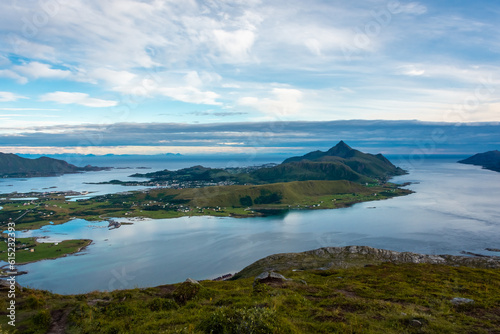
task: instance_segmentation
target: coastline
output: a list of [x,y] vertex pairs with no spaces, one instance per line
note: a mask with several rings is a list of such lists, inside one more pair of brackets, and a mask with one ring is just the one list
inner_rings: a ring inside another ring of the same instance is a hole
[[[412,194],[412,190],[401,188],[408,185],[389,184],[372,186],[366,186],[345,181],[298,181],[286,183],[280,183],[262,186],[229,186],[177,189],[157,189],[98,196],[86,200],[70,201],[66,198],[64,193],[57,192],[40,195],[38,199],[22,203],[2,201],[3,210],[0,211],[0,219],[20,221],[16,223],[19,230],[34,230],[50,224],[63,224],[75,217],[91,221],[99,221],[107,217],[120,218],[143,217],[153,219],[164,219],[188,216],[214,216],[244,218],[264,216],[266,211],[334,209],[348,207],[357,203],[381,200]],[[254,204],[242,207],[241,198],[251,196],[255,199],[261,191],[271,191],[282,194],[285,198],[275,203]],[[19,216],[19,208],[25,212]],[[26,194],[16,194],[21,196]]]
[[[84,250],[94,242],[90,239],[73,239],[63,240],[57,243],[40,243],[36,240],[41,239],[38,237],[34,237],[33,239],[37,244],[31,248],[36,250],[38,245],[43,244],[48,245],[48,247],[53,247],[60,246],[59,250],[66,247],[72,247],[72,245],[66,245],[67,243],[76,242],[83,242],[83,244],[77,248],[67,252],[55,256],[50,254],[46,257],[41,258],[34,260],[22,261],[16,261],[16,266],[22,266],[28,264],[42,261],[47,260],[53,260],[65,257],[71,255],[76,254]],[[4,269],[8,264],[0,267],[0,269]],[[23,272],[24,275],[28,272]]]

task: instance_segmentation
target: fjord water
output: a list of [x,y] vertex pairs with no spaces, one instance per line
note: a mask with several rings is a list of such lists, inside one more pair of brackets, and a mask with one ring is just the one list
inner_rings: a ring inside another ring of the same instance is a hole
[[201,217],[138,221],[114,230],[107,230],[107,223],[95,223],[77,219],[66,224],[46,226],[40,230],[17,234],[20,236],[44,236],[49,241],[78,238],[87,238],[95,241],[83,253],[54,260],[42,261],[18,267],[30,273],[18,277],[18,282],[23,285],[65,294],[88,292],[94,290],[108,290],[152,286],[183,281],[187,278],[205,279],[240,270],[252,262],[270,254],[303,251],[329,246],[363,245],[400,251],[408,251],[432,254],[458,254],[462,251],[495,255],[499,255],[484,248],[500,248],[500,210],[497,205],[500,194],[500,174],[474,166],[457,164],[457,159],[424,159],[412,163],[398,162],[411,173],[392,179],[396,183],[413,182],[409,187],[415,194],[383,201],[360,203],[349,208],[334,210],[295,211],[279,216],[246,219]]

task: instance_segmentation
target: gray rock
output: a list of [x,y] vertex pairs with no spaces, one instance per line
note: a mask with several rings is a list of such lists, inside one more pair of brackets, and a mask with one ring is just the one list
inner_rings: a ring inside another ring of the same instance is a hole
[[281,281],[288,280],[288,279],[282,275],[278,273],[276,273],[272,271],[268,272],[269,271],[264,271],[266,272],[263,272],[254,279],[254,282],[268,279],[283,280]]
[[287,280],[284,276],[278,273],[272,272],[270,272],[268,277],[271,278],[285,280]]
[[259,275],[256,277],[255,276],[255,280],[261,280],[265,279],[269,277],[269,272],[265,271],[266,272],[263,272]]
[[475,268],[489,268],[493,269],[500,268],[500,257],[495,256],[491,257],[478,257],[446,255],[431,255],[406,252],[399,252],[363,246],[348,246],[346,247],[326,247],[310,251],[299,253],[287,253],[271,255],[256,262],[246,267],[239,273],[239,277],[255,277],[259,272],[275,270],[282,271],[300,267],[303,270],[307,270],[320,268],[325,269],[337,269],[355,267],[362,267],[367,264],[373,265],[377,265],[388,262],[396,264],[407,263],[412,263],[441,264],[453,266],[463,266]]
[[188,282],[193,284],[197,284],[199,285],[200,283],[198,281],[191,278],[187,278],[185,282]]
[[452,305],[453,304],[456,305],[465,304],[474,303],[474,300],[466,298],[458,297],[456,297],[451,300]]
[[418,321],[420,320],[413,319],[411,322],[411,325],[416,327],[420,327],[422,326],[422,322]]

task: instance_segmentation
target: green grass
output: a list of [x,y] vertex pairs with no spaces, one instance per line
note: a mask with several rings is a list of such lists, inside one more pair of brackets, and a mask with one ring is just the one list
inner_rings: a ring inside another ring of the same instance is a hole
[[[253,285],[253,278],[222,282],[202,281],[199,288],[186,283],[149,288],[107,292],[94,292],[84,295],[64,296],[28,289],[15,293],[18,305],[17,326],[18,333],[45,333],[47,326],[47,313],[57,319],[61,313],[68,333],[160,333],[290,333],[496,333],[500,327],[500,270],[421,264],[404,264],[398,265],[388,263],[368,267],[328,270],[282,271],[289,281]],[[473,298],[474,304],[454,305],[450,302],[453,297]],[[2,315],[0,322],[5,331],[7,318]],[[5,309],[6,301],[2,298],[0,308]]]
[[[34,238],[19,238],[17,240],[15,256],[16,264],[20,264],[42,260],[49,259],[53,259],[77,252],[82,248],[88,246],[91,242],[91,240],[81,239],[83,240],[67,240],[60,242],[56,245],[53,243],[40,243]],[[7,243],[2,240],[0,242],[0,260],[7,261],[8,254],[7,249]],[[33,252],[29,251],[34,248]]]

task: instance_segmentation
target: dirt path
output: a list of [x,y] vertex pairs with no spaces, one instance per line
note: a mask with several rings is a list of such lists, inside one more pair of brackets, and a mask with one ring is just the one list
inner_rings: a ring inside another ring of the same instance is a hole
[[52,320],[51,326],[47,333],[48,334],[66,334],[67,319],[70,312],[69,310],[56,310],[51,312]]

